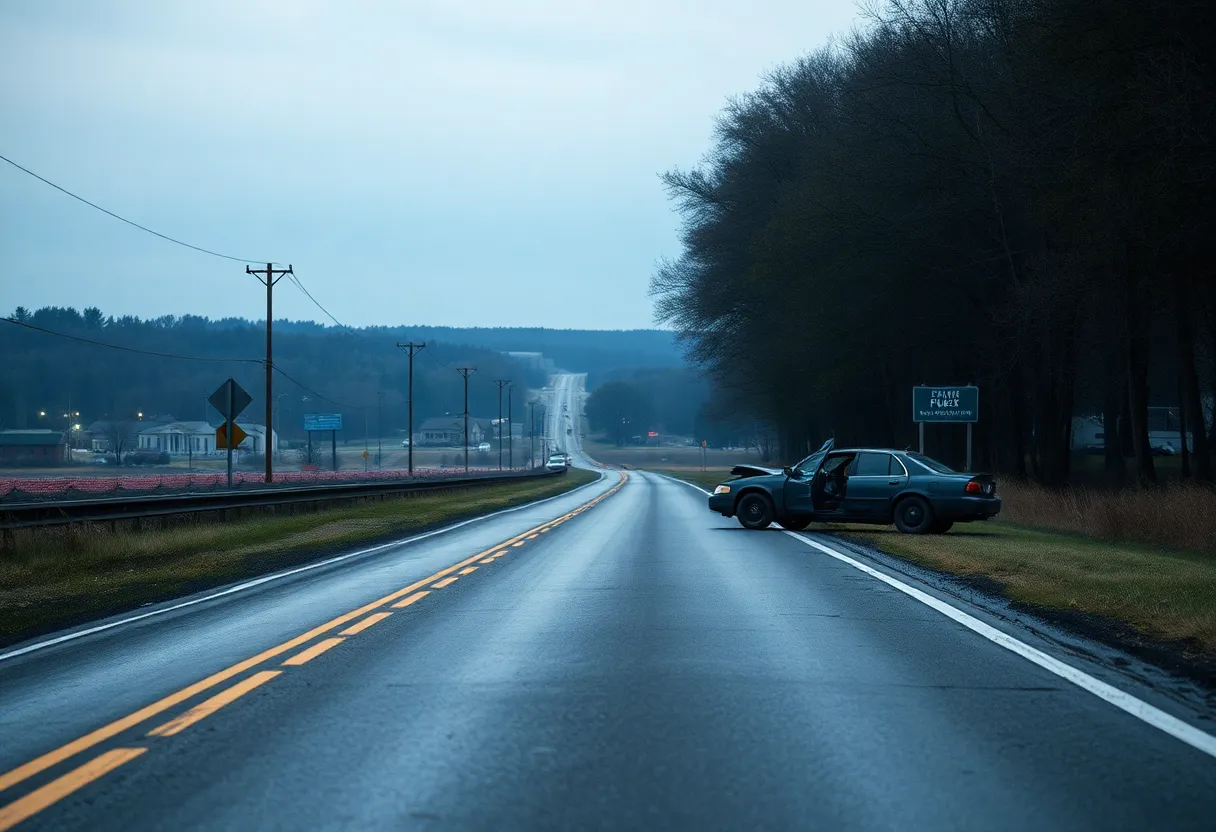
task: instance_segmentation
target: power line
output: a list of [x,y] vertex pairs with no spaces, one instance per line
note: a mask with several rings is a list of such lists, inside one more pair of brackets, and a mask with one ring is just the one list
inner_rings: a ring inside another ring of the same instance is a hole
[[0,159],[25,173],[54,188],[80,202],[124,223],[172,243],[206,254],[220,258],[243,263],[268,262],[260,258],[242,258],[225,254],[191,244],[164,234],[130,220],[88,200],[43,177],[29,169],[0,154]]
[[115,344],[47,329],[8,317],[0,319],[0,321],[46,334],[97,346],[128,352],[158,357],[180,360],[223,363],[230,362],[263,364],[263,360],[248,358],[193,356],[147,350]]
[[339,407],[354,410],[365,410],[375,405],[354,405],[336,400],[319,393],[298,380],[283,370],[277,364],[273,366],[274,371],[280,374],[303,390],[316,398]]
[[339,327],[345,326],[339,320],[314,298],[297,276],[293,274],[289,274],[289,278],[303,294]]

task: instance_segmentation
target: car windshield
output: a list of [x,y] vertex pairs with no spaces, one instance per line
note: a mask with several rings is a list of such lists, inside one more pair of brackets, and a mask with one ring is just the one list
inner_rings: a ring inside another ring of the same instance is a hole
[[795,466],[794,471],[797,476],[806,476],[812,474],[819,466],[826,454],[823,450],[813,454],[801,461]]
[[937,473],[944,474],[954,474],[958,472],[944,464],[930,457],[917,453],[908,453],[907,457],[919,463],[925,467]]

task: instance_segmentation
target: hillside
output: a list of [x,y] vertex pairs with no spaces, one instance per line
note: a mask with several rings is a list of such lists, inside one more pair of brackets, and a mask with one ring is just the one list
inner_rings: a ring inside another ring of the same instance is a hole
[[[497,415],[498,394],[494,379],[511,379],[515,385],[515,419],[523,418],[524,389],[545,384],[545,371],[508,357],[506,351],[539,351],[562,369],[599,374],[651,367],[676,367],[682,362],[669,333],[660,331],[612,332],[566,330],[415,327],[336,328],[308,322],[276,321],[274,339],[276,374],[274,393],[279,400],[280,430],[286,438],[300,433],[304,412],[340,412],[361,434],[365,418],[374,433],[380,419],[386,434],[405,426],[408,379],[408,358],[395,344],[401,340],[427,343],[414,362],[415,420],[463,411],[463,384],[456,367],[477,367],[469,382],[470,413],[484,417]],[[32,312],[18,308],[9,324],[0,327],[0,425],[11,428],[64,427],[63,413],[80,411],[79,421],[131,417],[140,412],[194,419],[214,417],[204,400],[229,375],[249,391],[254,399],[247,412],[256,420],[264,410],[264,324],[241,319],[212,320],[192,315],[144,320],[130,316],[106,316],[96,309],[45,308]]]

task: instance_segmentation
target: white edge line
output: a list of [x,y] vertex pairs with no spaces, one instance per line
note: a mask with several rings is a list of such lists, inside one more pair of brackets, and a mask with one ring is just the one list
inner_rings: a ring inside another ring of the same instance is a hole
[[1216,757],[1216,737],[1209,734],[1141,700],[1043,652],[937,598],[816,541],[786,530],[786,535],[856,568],[907,595],[998,645],[1113,705],[1126,713],[1212,757]]
[[645,473],[652,473],[669,480],[675,482],[688,486],[698,491],[707,496],[711,495],[711,492],[694,484],[682,479],[668,475],[650,471],[645,471]]
[[491,519],[505,514],[532,508],[550,501],[569,496],[598,483],[607,477],[607,472],[601,472],[600,478],[557,495],[470,519],[439,529],[408,538],[389,542],[247,581],[211,594],[100,625],[62,635],[0,654],[0,662],[100,632],[209,601],[246,590],[279,579],[394,547],[406,545],[455,530],[467,525]]

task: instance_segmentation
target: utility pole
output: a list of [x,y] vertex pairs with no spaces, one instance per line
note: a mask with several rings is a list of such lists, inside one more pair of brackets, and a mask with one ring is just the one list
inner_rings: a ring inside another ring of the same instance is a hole
[[378,415],[377,422],[378,444],[378,452],[377,456],[378,470],[382,470],[382,440],[383,436],[382,423],[382,401],[383,391],[378,391]]
[[509,385],[511,381],[497,378],[494,382],[498,388],[498,467],[500,471],[502,470],[503,456],[502,412],[503,394],[503,390],[504,386]]
[[456,369],[462,376],[464,380],[464,409],[463,413],[464,425],[464,447],[465,473],[467,474],[469,470],[468,451],[469,436],[468,421],[469,417],[468,400],[468,379],[470,375],[476,372],[476,367],[461,367]]
[[529,441],[530,445],[529,454],[529,465],[535,468],[535,445],[534,441],[535,429],[535,401],[533,400],[527,403],[529,418]]
[[65,427],[65,434],[67,438],[66,448],[67,452],[66,463],[70,468],[73,462],[71,445],[72,433],[72,412],[71,396],[69,395],[67,400],[68,402],[67,412],[64,414],[66,422]]
[[272,263],[267,263],[265,269],[252,270],[246,265],[246,273],[253,275],[265,285],[267,293],[266,298],[267,307],[266,320],[266,378],[265,401],[265,429],[268,435],[264,454],[265,458],[265,482],[272,483],[273,477],[271,439],[277,439],[272,432],[274,401],[272,396],[273,378],[272,337],[273,305],[272,301],[274,285],[286,274],[294,274],[291,264],[285,269],[274,269]]
[[397,341],[397,348],[407,351],[409,356],[408,389],[407,399],[408,403],[408,475],[412,477],[413,473],[413,401],[412,397],[413,381],[413,361],[415,354],[425,348],[425,344],[409,342],[404,344]]
[[508,384],[508,416],[507,420],[508,430],[508,467],[513,471],[513,431],[512,410],[513,386]]

